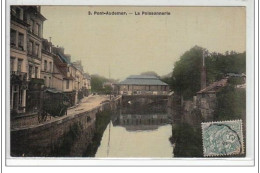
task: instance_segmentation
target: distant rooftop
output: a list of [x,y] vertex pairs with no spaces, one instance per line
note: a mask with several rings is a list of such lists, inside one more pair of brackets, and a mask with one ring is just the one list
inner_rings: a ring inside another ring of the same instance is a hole
[[62,54],[58,52],[58,56],[62,59],[63,63],[71,64],[69,61],[65,56],[65,55]]
[[169,85],[165,83],[161,81],[161,80],[154,76],[144,75],[132,75],[128,77],[124,80],[118,83],[120,84],[117,85],[161,85],[165,86]]
[[227,73],[227,76],[234,77],[245,77],[247,76],[243,73],[239,74],[233,73]]
[[197,93],[197,94],[208,93],[214,93],[218,91],[219,91],[220,88],[222,88],[227,85],[228,78],[227,80],[227,78],[223,78],[225,79],[222,79],[211,84],[205,88],[201,90],[198,92]]
[[91,76],[87,73],[85,73],[83,74],[85,78],[90,79],[91,79]]
[[129,75],[131,76],[127,77],[127,79],[158,79],[159,80],[156,76],[146,75]]

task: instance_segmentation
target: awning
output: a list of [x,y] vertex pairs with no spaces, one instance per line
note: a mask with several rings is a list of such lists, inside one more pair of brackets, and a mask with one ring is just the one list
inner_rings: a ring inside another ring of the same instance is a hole
[[45,91],[53,93],[64,93],[61,91],[53,88],[49,88],[45,90]]

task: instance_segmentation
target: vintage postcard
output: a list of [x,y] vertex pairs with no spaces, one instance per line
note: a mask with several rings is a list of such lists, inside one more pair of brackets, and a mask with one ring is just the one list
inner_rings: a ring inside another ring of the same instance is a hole
[[175,159],[182,158],[247,158],[247,121],[249,121],[247,113],[247,78],[253,75],[247,68],[247,62],[252,62],[254,58],[247,56],[247,12],[245,6],[134,6],[72,5],[18,5],[10,5],[9,47],[11,56],[6,59],[10,69],[10,102],[9,126],[10,135],[9,158],[84,158],[88,159],[133,158]]

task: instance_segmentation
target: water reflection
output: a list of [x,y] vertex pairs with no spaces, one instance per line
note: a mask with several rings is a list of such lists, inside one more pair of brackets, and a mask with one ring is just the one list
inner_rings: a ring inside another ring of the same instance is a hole
[[120,114],[118,118],[113,124],[115,125],[113,126],[121,126],[125,128],[129,131],[146,130],[154,130],[159,128],[159,126],[169,124],[169,119],[167,115],[168,114],[152,114],[140,115],[133,114],[135,115],[129,114]]
[[130,112],[126,110],[122,110],[117,114],[113,115],[112,121],[110,123],[107,127],[102,137],[101,144],[98,149],[95,157],[159,157],[173,157],[172,155],[173,149],[169,140],[172,132],[172,127],[168,116],[165,112],[148,113],[144,111],[146,113],[134,112]]

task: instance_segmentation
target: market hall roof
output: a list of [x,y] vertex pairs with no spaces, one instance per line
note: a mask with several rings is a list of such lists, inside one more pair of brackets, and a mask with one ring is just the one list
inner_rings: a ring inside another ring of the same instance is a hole
[[158,78],[154,76],[144,75],[132,75],[128,77],[124,80],[117,84],[118,85],[154,85],[167,86],[169,85],[163,82]]

